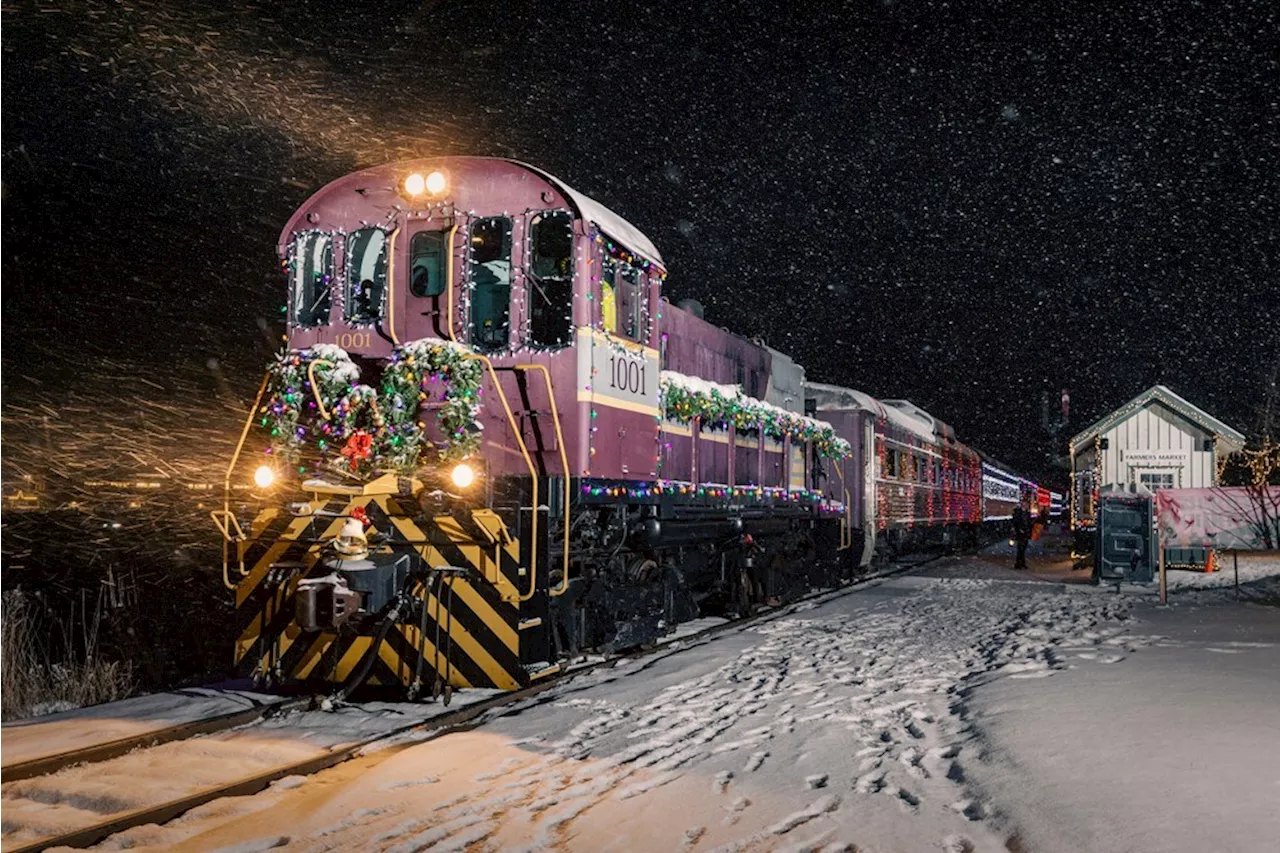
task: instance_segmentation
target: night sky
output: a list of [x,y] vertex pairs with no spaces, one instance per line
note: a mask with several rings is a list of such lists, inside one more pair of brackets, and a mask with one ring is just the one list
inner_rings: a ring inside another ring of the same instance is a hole
[[1071,434],[1157,381],[1247,431],[1280,358],[1280,13],[1274,0],[1193,3],[855,2],[841,4],[520,2],[276,3],[45,0],[7,5],[3,14],[3,379],[5,480],[30,471],[80,477],[124,465],[217,473],[281,330],[285,290],[273,249],[287,215],[321,185],[355,168],[411,157],[467,153],[514,157],[542,167],[628,217],[658,244],[669,265],[668,296],[702,300],[710,320],[791,353],[814,379],[914,401],[956,427],[961,439],[1031,472],[1044,472],[1049,441],[1040,424],[1041,394],[1071,390]]

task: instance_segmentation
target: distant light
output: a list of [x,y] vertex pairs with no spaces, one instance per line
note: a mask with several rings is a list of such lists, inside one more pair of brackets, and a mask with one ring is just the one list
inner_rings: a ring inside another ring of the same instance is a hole
[[455,486],[465,489],[472,485],[475,478],[475,474],[471,466],[465,463],[460,463],[452,469],[451,478]]
[[434,196],[442,193],[447,189],[448,183],[447,179],[444,173],[438,170],[430,173],[425,180],[425,187],[428,193]]
[[274,470],[268,465],[263,464],[254,471],[254,482],[260,488],[265,489],[270,487],[274,482],[276,476]]
[[414,197],[421,195],[427,189],[427,179],[420,173],[415,172],[409,175],[404,182],[404,189],[407,195]]

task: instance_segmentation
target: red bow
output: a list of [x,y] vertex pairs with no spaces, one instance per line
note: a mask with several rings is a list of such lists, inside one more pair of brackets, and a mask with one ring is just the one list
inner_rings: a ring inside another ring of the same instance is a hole
[[356,430],[348,439],[340,454],[350,459],[349,465],[352,472],[356,472],[360,460],[371,458],[372,450],[372,436],[362,430]]
[[363,526],[369,526],[371,523],[367,513],[365,507],[361,506],[356,506],[349,512],[349,516],[361,522]]

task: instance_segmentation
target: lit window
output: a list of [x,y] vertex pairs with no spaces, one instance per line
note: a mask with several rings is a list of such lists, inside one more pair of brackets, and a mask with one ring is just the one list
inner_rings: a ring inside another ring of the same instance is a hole
[[647,294],[647,282],[642,271],[630,265],[622,264],[617,278],[618,318],[621,324],[620,332],[629,339],[643,343],[647,342],[647,331],[646,314],[644,310],[645,298]]
[[571,215],[564,212],[555,212],[535,217],[531,227],[530,250],[531,264],[527,284],[527,296],[530,345],[540,347],[561,347],[569,344],[572,328],[572,248],[573,240]]
[[600,302],[602,327],[608,332],[615,334],[618,330],[618,321],[615,279],[617,272],[617,263],[611,259],[606,259],[603,265],[601,280],[601,298]]
[[509,345],[510,323],[511,257],[512,224],[508,217],[491,217],[476,220],[471,229],[471,343],[479,349],[490,351],[504,349]]
[[416,297],[434,297],[442,295],[445,291],[446,249],[446,235],[442,232],[424,231],[413,235],[410,244],[410,291]]
[[387,233],[379,228],[366,228],[352,232],[347,239],[346,300],[344,315],[349,322],[375,322],[383,316],[387,273]]
[[1140,478],[1139,482],[1150,491],[1154,492],[1159,489],[1171,489],[1175,487],[1174,478],[1174,473],[1140,473]]
[[311,327],[328,325],[330,317],[331,285],[333,270],[333,257],[332,240],[329,235],[313,232],[296,236],[292,256],[292,282],[291,291],[294,324],[300,327]]

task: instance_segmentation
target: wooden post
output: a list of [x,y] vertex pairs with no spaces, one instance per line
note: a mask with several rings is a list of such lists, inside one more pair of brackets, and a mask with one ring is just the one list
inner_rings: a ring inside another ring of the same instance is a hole
[[1159,527],[1157,527],[1156,538],[1156,547],[1158,551],[1159,563],[1159,599],[1162,606],[1167,604],[1166,564],[1164,551],[1160,539]]

